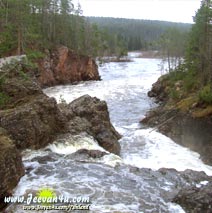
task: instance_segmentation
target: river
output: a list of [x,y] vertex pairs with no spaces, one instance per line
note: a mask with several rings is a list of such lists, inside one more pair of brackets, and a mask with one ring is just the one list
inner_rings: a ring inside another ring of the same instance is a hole
[[[207,175],[212,175],[212,167],[204,164],[200,159],[199,154],[192,151],[173,142],[172,140],[152,129],[142,126],[139,122],[145,115],[148,110],[156,106],[153,100],[147,97],[147,92],[162,73],[159,69],[160,59],[151,59],[137,58],[135,53],[130,53],[129,56],[133,62],[110,63],[106,63],[99,67],[99,71],[103,81],[94,81],[84,82],[74,85],[56,86],[45,89],[44,91],[48,96],[56,98],[57,102],[64,101],[69,102],[85,94],[97,97],[107,102],[110,114],[111,121],[117,130],[122,136],[120,140],[121,148],[121,157],[112,154],[107,155],[98,160],[90,159],[76,159],[72,154],[82,148],[103,150],[92,138],[84,134],[77,136],[67,135],[45,148],[37,151],[27,150],[23,153],[23,159],[27,173],[21,180],[15,191],[15,195],[26,195],[30,192],[35,193],[43,187],[51,188],[57,194],[62,194],[65,196],[86,196],[90,198],[92,204],[90,212],[97,213],[106,212],[110,213],[167,212],[184,212],[181,207],[173,203],[166,201],[165,196],[166,192],[172,190],[173,183],[167,179],[157,175],[153,177],[156,173],[150,173],[161,168],[174,168],[180,171],[187,169],[199,171],[205,171]],[[8,208],[7,212],[25,212],[20,205],[13,205]],[[148,168],[144,174],[137,172],[136,168]],[[64,212],[62,211],[51,211],[54,212]]]

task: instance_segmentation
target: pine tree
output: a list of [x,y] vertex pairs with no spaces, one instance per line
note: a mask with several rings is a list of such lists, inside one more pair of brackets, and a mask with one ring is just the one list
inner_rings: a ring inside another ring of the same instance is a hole
[[197,74],[201,80],[202,84],[202,86],[204,86],[208,84],[212,85],[212,50],[212,25],[211,27],[212,21],[212,1],[210,0],[204,0],[201,2],[201,6],[200,8],[197,12],[194,18],[195,23],[192,28],[190,35],[189,45],[188,46],[186,60],[188,68],[191,72],[193,72]]

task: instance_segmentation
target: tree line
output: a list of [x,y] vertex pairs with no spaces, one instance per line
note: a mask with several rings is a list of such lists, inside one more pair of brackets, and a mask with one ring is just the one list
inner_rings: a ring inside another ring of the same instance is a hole
[[[212,104],[212,0],[202,0],[200,7],[196,13],[194,17],[194,23],[191,28],[191,29],[186,38],[183,47],[182,44],[182,36],[173,31],[173,32],[168,31],[163,35],[161,43],[165,46],[164,51],[165,49],[166,54],[165,58],[169,65],[169,76],[174,82],[179,81],[183,82],[183,90],[185,96],[191,96],[198,97],[199,103],[206,104]],[[170,60],[175,59],[177,62],[174,66]],[[178,56],[182,55],[182,57]]]
[[105,29],[112,34],[116,34],[125,46],[129,51],[138,50],[157,50],[161,49],[161,36],[165,33],[171,29],[173,29],[183,36],[184,34],[188,33],[191,27],[191,24],[181,23],[168,22],[164,21],[142,20],[131,19],[117,18],[94,17],[86,17],[90,22],[96,24],[101,29]]
[[35,50],[42,50],[46,48],[52,48],[58,45],[64,45],[80,54],[84,54],[93,56],[109,54],[120,54],[124,51],[121,42],[117,36],[111,35],[103,30],[100,30],[97,25],[91,24],[83,17],[83,13],[80,4],[76,5],[73,4],[72,0],[0,0],[0,57],[17,54],[19,55],[24,53],[29,54]]
[[191,76],[196,79],[195,83],[195,87],[197,87],[200,95],[200,99],[205,102],[212,103],[212,0],[202,0],[201,5],[194,18],[195,23],[192,28],[189,37],[189,41],[185,58],[185,64],[187,75]]
[[212,1],[210,0],[202,0],[200,9],[197,12],[194,18],[195,23],[192,28],[190,35],[190,38],[187,50],[186,57],[186,64],[191,72],[199,76],[202,85],[210,85],[210,86],[212,90]]

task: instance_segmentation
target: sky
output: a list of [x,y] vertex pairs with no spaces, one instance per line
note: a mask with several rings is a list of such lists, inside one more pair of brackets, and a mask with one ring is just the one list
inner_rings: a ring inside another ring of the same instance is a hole
[[193,17],[200,6],[201,0],[78,0],[82,8],[84,16],[94,16],[111,17],[130,18],[139,19],[160,20],[176,22],[193,23]]

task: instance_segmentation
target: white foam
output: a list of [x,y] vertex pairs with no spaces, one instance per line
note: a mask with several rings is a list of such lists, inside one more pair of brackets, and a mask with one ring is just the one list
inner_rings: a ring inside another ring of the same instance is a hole
[[183,171],[187,169],[190,169],[198,171],[204,171],[207,175],[212,175],[212,167],[205,164],[201,161],[199,154],[179,145],[174,142],[169,138],[151,129],[143,129],[141,130],[137,130],[134,135],[134,139],[138,144],[140,140],[141,141],[143,148],[140,150],[137,149],[137,154],[136,152],[132,153],[125,157],[124,162],[141,168],[143,167],[147,168],[151,168],[155,170],[159,169],[163,167],[168,168],[174,168],[179,171]]
[[201,187],[206,185],[210,182],[206,181],[202,181],[198,184],[196,184],[197,189],[198,188],[202,188]]
[[101,147],[100,147],[96,141],[91,137],[87,136],[81,136],[83,135],[77,136],[68,135],[70,136],[66,137],[64,142],[58,141],[56,141],[48,146],[49,149],[53,152],[60,154],[68,155],[74,153],[79,150],[82,149],[93,150],[106,151]]
[[120,158],[120,157],[116,155],[111,153],[111,154],[103,156],[100,160],[97,160],[97,162],[101,162],[107,165],[114,167],[118,164],[124,163],[123,162],[122,158]]
[[23,159],[22,157],[23,161],[29,161],[34,158],[39,156],[39,157],[48,155],[48,151],[46,151],[43,149],[35,150],[27,149],[22,152]]
[[173,203],[168,203],[168,207],[170,212],[173,213],[186,213],[180,205]]
[[210,182],[206,181],[201,181],[200,184],[202,185],[206,185]]
[[103,148],[99,146],[97,142],[95,141],[93,137],[89,136],[86,134],[87,135],[82,135],[74,136],[70,135],[67,137],[66,138],[64,142],[59,141],[55,141],[54,143],[49,145],[47,148],[48,148],[53,152],[60,154],[68,155],[76,152],[81,149],[93,150],[97,150],[108,153],[109,154],[102,156],[104,157],[93,159],[95,158],[90,158],[89,161],[92,162],[97,162],[112,166],[113,167],[115,167],[118,163],[122,163],[122,159],[118,156],[114,154],[110,153]]
[[144,213],[140,211],[139,210],[139,205],[137,204],[126,205],[119,203],[118,204],[108,205],[91,205],[91,210],[92,212],[111,213],[115,213],[119,212],[126,213],[135,213],[139,212],[140,213]]

